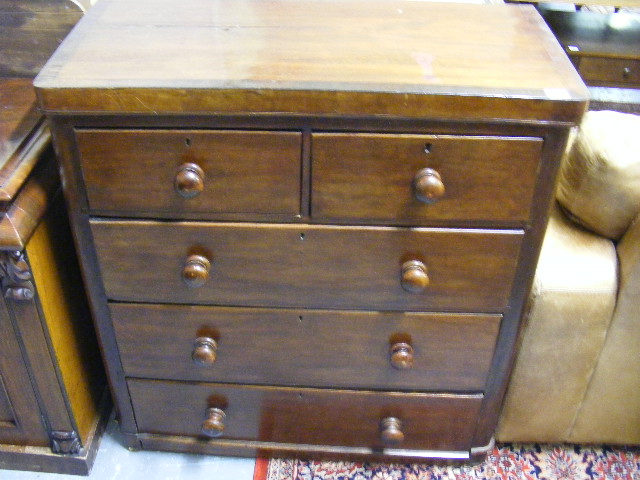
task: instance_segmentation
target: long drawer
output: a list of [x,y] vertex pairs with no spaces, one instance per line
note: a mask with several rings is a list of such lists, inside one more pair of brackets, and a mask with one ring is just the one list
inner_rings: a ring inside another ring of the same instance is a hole
[[458,222],[523,223],[528,222],[543,141],[539,138],[432,135],[411,135],[332,133],[315,133],[312,137],[312,216],[318,220],[359,223],[421,224],[438,221]]
[[484,387],[492,358],[501,317],[497,315],[461,315],[295,310],[129,304],[111,304],[110,309],[124,370],[127,376],[163,379],[265,384],[352,388],[376,388],[402,390],[445,391],[481,391]]
[[87,190],[89,206],[94,211],[138,217],[205,216],[224,213],[240,213],[277,214],[294,216],[300,213],[301,137],[300,132],[176,130],[78,130],[76,134],[80,163]]
[[[258,441],[308,445],[329,445],[378,449],[391,446],[406,449],[420,449],[469,451],[483,395],[430,394],[264,387],[129,379],[128,383],[139,432],[144,433],[207,437],[202,434],[203,423],[207,420],[206,430],[212,431],[211,422],[215,425],[222,439]],[[218,409],[224,411],[224,419],[215,411],[208,409]],[[396,423],[384,419],[398,419]]]
[[484,312],[500,312],[506,307],[511,289],[523,234],[518,231],[459,230],[320,226],[306,225],[224,224],[173,222],[144,222],[91,220],[91,226],[107,295],[111,300],[146,302],[377,310]]

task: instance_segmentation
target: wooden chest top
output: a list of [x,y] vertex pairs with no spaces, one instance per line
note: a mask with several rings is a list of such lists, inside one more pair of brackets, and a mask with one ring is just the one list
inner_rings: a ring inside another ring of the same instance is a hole
[[51,113],[92,113],[99,112],[152,114],[194,113],[219,114],[270,113],[328,115],[386,115],[440,119],[500,119],[573,122],[584,112],[588,93],[563,51],[533,7],[508,5],[484,5],[387,0],[246,0],[230,2],[222,0],[137,0],[102,0],[84,18],[45,67],[35,82],[43,109]]

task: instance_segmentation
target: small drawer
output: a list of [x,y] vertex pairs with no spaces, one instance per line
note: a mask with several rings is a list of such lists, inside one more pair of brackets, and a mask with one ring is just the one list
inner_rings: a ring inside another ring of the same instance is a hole
[[420,389],[434,391],[483,391],[491,362],[501,319],[500,315],[458,315],[356,311],[323,311],[130,304],[115,303],[110,305],[111,315],[126,376],[162,379],[326,387],[413,390],[420,384]]
[[623,87],[640,86],[640,60],[635,59],[615,58],[610,58],[584,55],[579,57],[579,65],[578,70],[585,83],[592,85],[617,86]]
[[76,135],[81,167],[85,183],[90,210],[99,214],[139,217],[157,216],[161,217],[206,218],[221,214],[276,214],[294,216],[300,213],[301,134],[293,132],[154,130],[77,130]]
[[520,224],[528,222],[543,141],[539,138],[483,137],[461,136],[319,133],[312,137],[312,215],[315,220],[357,223],[410,224],[426,224],[434,222],[476,222],[480,224]]
[[419,449],[469,451],[483,395],[466,395],[399,393],[271,387],[242,386],[129,379],[128,384],[138,427],[141,433],[162,434],[231,440],[258,441],[305,445],[328,445],[350,447]]
[[245,306],[417,311],[500,312],[507,306],[523,235],[519,230],[509,231],[399,228],[345,227],[310,225],[113,221],[93,219],[91,226],[107,296],[112,300],[140,302]]

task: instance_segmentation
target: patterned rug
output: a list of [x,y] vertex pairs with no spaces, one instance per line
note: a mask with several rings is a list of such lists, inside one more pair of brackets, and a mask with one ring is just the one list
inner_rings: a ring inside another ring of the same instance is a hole
[[450,467],[415,464],[400,465],[388,464],[344,462],[308,461],[293,459],[257,459],[254,480],[544,480],[640,480],[640,448],[621,448],[559,445],[513,445],[507,444],[497,446],[488,456],[485,462],[476,466]]

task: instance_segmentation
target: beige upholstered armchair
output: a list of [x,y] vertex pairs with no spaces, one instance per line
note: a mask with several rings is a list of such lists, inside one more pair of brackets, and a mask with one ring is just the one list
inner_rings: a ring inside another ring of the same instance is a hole
[[557,195],[558,204],[553,212],[542,249],[531,298],[529,315],[522,332],[521,343],[498,430],[497,439],[503,442],[552,442],[640,444],[640,116],[603,111],[587,113],[562,165]]

